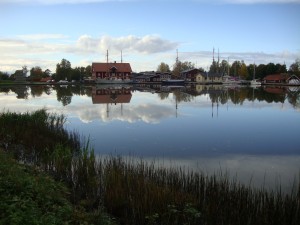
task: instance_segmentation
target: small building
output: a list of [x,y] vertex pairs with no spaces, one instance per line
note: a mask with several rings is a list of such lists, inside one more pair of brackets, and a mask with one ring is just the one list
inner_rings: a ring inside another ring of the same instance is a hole
[[272,75],[268,75],[264,78],[263,79],[263,83],[266,84],[274,84],[287,83],[288,75],[286,74],[270,74]]
[[196,75],[196,82],[199,83],[204,83],[202,84],[209,83],[222,83],[222,74],[214,73],[208,73],[200,72],[200,73]]
[[181,72],[180,75],[181,79],[182,79],[187,82],[196,82],[196,78],[198,74],[199,75],[200,74],[200,70],[195,68],[193,69],[189,69]]
[[170,80],[171,78],[171,74],[169,73],[162,73],[151,71],[144,71],[146,72],[141,72],[137,74],[134,75],[134,78],[135,82],[140,83],[145,83],[149,82],[154,83],[159,83],[164,80]]
[[160,81],[169,80],[172,78],[172,74],[167,72],[163,73],[156,73],[159,74],[160,78]]
[[294,75],[290,76],[287,80],[287,83],[290,85],[300,85],[300,78],[298,76]]
[[132,71],[131,67],[129,63],[120,63],[115,62],[111,63],[92,63],[92,78],[93,80],[100,79],[111,79],[109,78],[121,79],[125,80],[126,79],[131,79],[132,77]]

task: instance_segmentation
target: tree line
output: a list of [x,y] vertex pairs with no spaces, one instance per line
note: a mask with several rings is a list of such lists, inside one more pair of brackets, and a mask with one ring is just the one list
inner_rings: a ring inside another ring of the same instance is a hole
[[[300,59],[296,59],[294,63],[292,63],[288,70],[285,64],[276,64],[272,63],[255,65],[256,64],[251,64],[247,65],[242,59],[242,61],[236,60],[231,64],[226,60],[222,60],[221,62],[213,60],[212,64],[210,66],[208,71],[202,68],[197,68],[202,72],[206,72],[215,74],[228,75],[236,77],[240,77],[242,79],[251,80],[255,74],[255,79],[262,79],[266,76],[272,74],[288,73],[300,76]],[[43,78],[50,77],[56,81],[63,80],[73,81],[71,80],[79,81],[89,77],[92,75],[92,69],[91,65],[84,67],[78,67],[72,68],[71,62],[66,59],[62,59],[60,63],[57,63],[55,73],[51,74],[53,73],[48,69],[43,71],[39,66],[32,67],[29,72],[30,72],[29,76],[27,79],[31,81],[39,81]],[[194,63],[187,61],[183,62],[178,60],[174,64],[172,70],[171,70],[169,65],[163,62],[160,63],[157,68],[157,72],[165,72],[172,73],[174,77],[179,77],[181,72],[190,69],[195,69],[196,67]],[[21,70],[16,70],[13,74],[9,75],[8,73],[0,71],[0,80],[14,80],[17,75],[23,71]],[[22,69],[27,68],[25,65]]]
[[[223,60],[220,62],[214,60],[210,66],[208,71],[202,68],[197,68],[202,72],[206,72],[214,74],[228,75],[236,77],[240,77],[242,79],[251,80],[255,74],[255,79],[262,79],[266,76],[272,74],[276,74],[287,73],[296,75],[300,77],[300,59],[296,59],[294,63],[292,63],[288,70],[285,64],[273,64],[275,63],[261,64],[257,65],[253,63],[253,64],[246,65],[246,64],[243,60],[241,61],[236,60],[231,65],[227,60]],[[169,65],[163,62],[160,63],[157,68],[157,72],[167,72],[172,73],[175,77],[179,77],[181,72],[190,69],[194,69],[196,68],[194,63],[186,61],[184,62],[178,61],[173,65],[173,69],[171,70]]]
[[[92,70],[91,65],[89,65],[85,67],[78,67],[72,68],[71,66],[71,62],[66,59],[62,59],[60,63],[57,63],[55,73],[52,73],[52,71],[48,69],[45,69],[44,72],[40,66],[38,66],[32,67],[29,71],[29,76],[26,78],[31,81],[39,81],[43,78],[50,77],[55,81],[64,80],[73,81],[71,80],[79,81],[91,76],[92,74]],[[22,71],[22,70],[16,70],[13,74],[9,75],[8,73],[0,71],[0,80],[14,80],[17,75],[23,72]],[[23,70],[24,68],[27,70],[27,66],[23,66]]]

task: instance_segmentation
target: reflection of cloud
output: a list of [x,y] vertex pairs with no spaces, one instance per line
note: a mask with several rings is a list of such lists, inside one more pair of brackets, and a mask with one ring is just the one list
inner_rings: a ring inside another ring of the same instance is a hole
[[[73,96],[71,104],[64,107],[62,107],[60,102],[57,102],[56,96],[52,95],[43,95],[40,97],[33,98],[29,95],[28,100],[23,100],[17,99],[15,93],[10,92],[7,94],[0,93],[0,104],[2,109],[18,112],[31,112],[43,108],[47,108],[49,112],[60,113],[64,113],[70,117],[78,117],[82,122],[87,123],[99,119],[105,122],[114,121],[125,121],[131,123],[142,121],[146,123],[159,123],[162,119],[167,118],[174,114],[174,109],[170,106],[166,106],[153,103],[119,104],[115,105],[111,104],[107,106],[106,104],[98,105],[91,105],[91,98],[82,96],[74,97]],[[27,91],[30,93],[30,90]]]
[[91,122],[95,120],[100,120],[104,122],[117,121],[115,120],[133,123],[140,121],[153,124],[158,123],[163,119],[167,118],[174,114],[173,109],[169,107],[152,104],[145,104],[137,105],[123,104],[122,107],[120,103],[116,105],[100,105],[93,105],[93,107],[87,107],[77,106],[79,107],[70,106],[68,110],[70,113],[78,116],[82,122]]

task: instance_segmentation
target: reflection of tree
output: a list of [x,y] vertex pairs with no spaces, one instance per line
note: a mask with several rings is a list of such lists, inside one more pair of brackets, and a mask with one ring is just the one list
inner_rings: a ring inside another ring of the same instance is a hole
[[31,87],[31,95],[34,97],[38,97],[42,95],[44,91],[43,86],[38,85],[40,86],[33,85],[35,86],[31,86],[30,89]]
[[27,99],[28,97],[28,87],[23,85],[17,85],[13,87],[12,90],[12,91],[16,93],[17,95],[16,97],[19,99]]
[[11,89],[8,87],[1,87],[0,89],[0,93],[4,93],[8,94],[9,93]]
[[71,103],[72,98],[73,94],[71,88],[71,86],[57,86],[56,89],[57,95],[57,99],[60,103],[61,101],[64,107],[65,106]]
[[162,92],[158,93],[158,95],[159,96],[161,100],[167,99],[169,96],[169,92]]
[[288,92],[287,95],[288,102],[295,108],[300,108],[300,92],[298,91],[296,92]]
[[189,102],[195,98],[191,95],[187,93],[183,92],[182,92],[179,90],[174,90],[173,93],[174,97],[178,103],[183,102]]

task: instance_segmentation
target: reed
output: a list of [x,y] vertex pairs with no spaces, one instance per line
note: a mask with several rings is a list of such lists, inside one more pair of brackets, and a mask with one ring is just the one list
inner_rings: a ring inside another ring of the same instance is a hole
[[[15,157],[23,161],[28,162],[53,175],[57,180],[65,182],[71,190],[71,201],[80,212],[89,213],[89,223],[100,224],[99,216],[106,212],[117,220],[110,219],[108,224],[128,224],[132,225],[153,224],[252,224],[300,224],[300,186],[298,181],[291,193],[282,193],[279,186],[274,192],[263,189],[255,189],[240,183],[236,179],[232,179],[225,173],[221,173],[210,176],[200,172],[189,171],[180,167],[168,167],[158,166],[156,162],[150,162],[117,156],[100,157],[96,156],[88,141],[83,144],[80,143],[78,135],[68,133],[63,127],[65,117],[47,114],[45,110],[32,113],[18,114],[6,112],[0,115],[0,143],[8,145],[7,150],[13,149],[15,153],[23,155]],[[30,142],[31,138],[38,136],[43,139],[43,145],[37,141]],[[10,145],[15,147],[10,149]]]

